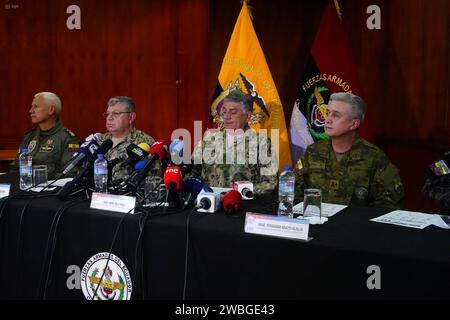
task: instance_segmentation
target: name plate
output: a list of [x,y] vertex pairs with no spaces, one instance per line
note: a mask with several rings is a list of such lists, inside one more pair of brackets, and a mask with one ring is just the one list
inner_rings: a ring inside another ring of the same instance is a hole
[[103,210],[120,212],[134,214],[134,210],[136,201],[136,198],[128,196],[107,194],[101,193],[93,193],[92,196],[90,208],[99,209]]
[[0,199],[4,197],[5,197],[9,196],[10,190],[10,186],[12,185],[8,184],[0,184]]
[[245,219],[245,232],[249,233],[295,239],[304,240],[308,241],[309,221],[304,219],[298,219],[276,216],[266,215],[249,212],[247,212]]

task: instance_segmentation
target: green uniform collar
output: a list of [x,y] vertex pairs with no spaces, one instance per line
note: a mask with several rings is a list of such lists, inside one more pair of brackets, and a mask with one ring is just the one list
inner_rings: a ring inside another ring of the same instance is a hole
[[63,127],[63,125],[61,121],[59,120],[57,120],[54,127],[51,129],[47,131],[42,131],[38,126],[37,128],[37,132],[38,132],[40,136],[49,136],[53,135],[57,132],[61,130]]
[[[134,126],[129,133],[122,142],[119,143],[116,147],[121,144],[126,142],[130,142],[134,141],[138,133],[138,131]],[[110,132],[103,134],[103,140],[112,139],[112,135]]]
[[[340,163],[341,164],[348,161],[361,159],[363,156],[361,153],[363,152],[364,148],[360,148],[359,146],[363,143],[363,139],[356,133],[355,134],[351,148],[347,151],[345,155],[342,159]],[[333,153],[334,153],[334,149],[333,148],[331,139],[328,138],[328,140],[329,150]],[[325,150],[324,149],[321,155],[322,157],[327,158],[328,156],[327,151]]]

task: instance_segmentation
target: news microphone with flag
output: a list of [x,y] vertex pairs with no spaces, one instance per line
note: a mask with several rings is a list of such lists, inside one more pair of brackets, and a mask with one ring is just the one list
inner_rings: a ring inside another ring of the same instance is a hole
[[227,213],[237,212],[241,207],[242,199],[241,193],[236,190],[229,190],[223,197],[222,203],[224,211]]
[[121,166],[124,166],[133,165],[139,161],[145,158],[149,155],[150,147],[147,143],[140,143],[139,145],[131,144],[126,148],[126,151],[128,155],[128,159],[123,162],[122,162]]
[[84,166],[80,170],[76,176],[74,177],[72,181],[67,182],[58,194],[58,197],[62,199],[67,199],[68,195],[72,192],[73,189],[81,183],[82,179],[90,172],[92,172],[92,168],[95,160],[98,154],[103,154],[107,153],[113,144],[112,140],[108,139],[103,142],[95,152],[93,156],[89,158]]
[[102,136],[99,132],[95,134],[90,136],[86,138],[87,140],[80,146],[79,151],[72,159],[63,171],[61,175],[65,175],[69,172],[76,167],[78,167],[81,163],[87,159],[91,159],[95,153],[98,149],[102,141]]
[[232,185],[233,189],[237,191],[242,195],[242,199],[245,200],[250,200],[254,198],[253,187],[253,183],[249,181],[234,181]]
[[165,161],[169,156],[168,147],[166,143],[162,141],[157,141],[151,146],[150,151],[151,155],[147,163],[143,166],[141,170],[133,172],[127,180],[126,183],[130,186],[136,190],[139,186],[143,179],[147,176],[149,171],[153,164],[156,160]]

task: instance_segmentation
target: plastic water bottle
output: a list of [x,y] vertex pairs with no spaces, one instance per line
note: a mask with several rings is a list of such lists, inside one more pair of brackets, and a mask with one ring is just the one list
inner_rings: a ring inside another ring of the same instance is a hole
[[95,191],[98,192],[103,193],[107,193],[108,168],[107,160],[105,159],[103,154],[98,154],[97,158],[94,163],[94,175]]
[[291,170],[291,166],[285,166],[284,171],[280,174],[279,179],[279,204],[278,215],[293,218],[293,206],[294,198],[295,182],[295,178],[294,174]]
[[25,190],[33,186],[32,169],[32,157],[30,153],[29,154],[28,149],[21,149],[21,152],[19,156],[19,162],[20,188],[21,190]]

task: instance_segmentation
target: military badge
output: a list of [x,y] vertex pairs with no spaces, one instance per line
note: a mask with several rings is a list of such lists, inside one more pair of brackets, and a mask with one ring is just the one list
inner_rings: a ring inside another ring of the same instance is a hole
[[[129,271],[121,259],[111,253],[105,252],[101,252],[93,256],[87,261],[82,269],[81,280],[82,292],[87,300],[130,300],[132,292],[132,283]],[[108,266],[107,264],[108,256],[109,258]]]
[[36,146],[37,142],[36,140],[32,140],[28,145],[28,149],[29,153],[32,153],[34,150]]
[[50,145],[47,144],[43,145],[42,145],[39,151],[40,152],[52,152],[54,148],[54,145]]

